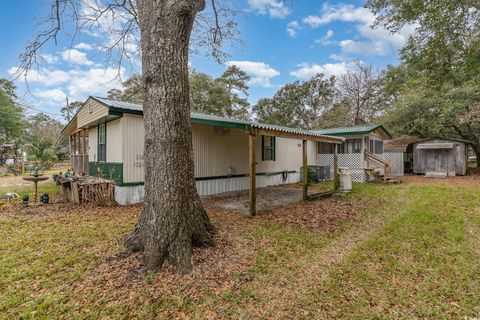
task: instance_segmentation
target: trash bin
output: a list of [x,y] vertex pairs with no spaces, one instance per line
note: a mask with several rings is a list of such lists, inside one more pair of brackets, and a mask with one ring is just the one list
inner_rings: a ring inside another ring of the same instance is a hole
[[349,168],[339,168],[340,184],[340,192],[346,193],[350,193],[352,189],[352,177],[351,172],[347,169]]

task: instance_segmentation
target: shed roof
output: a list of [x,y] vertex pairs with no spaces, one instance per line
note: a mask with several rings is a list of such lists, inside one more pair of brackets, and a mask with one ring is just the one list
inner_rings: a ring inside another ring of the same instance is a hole
[[377,129],[381,129],[385,132],[387,136],[391,137],[390,133],[381,125],[377,124],[370,124],[368,125],[360,125],[348,127],[331,128],[315,130],[314,132],[321,134],[337,136],[342,136],[360,134],[367,134]]
[[435,140],[439,140],[459,142],[460,143],[471,144],[471,142],[469,141],[451,138],[434,137],[428,138],[406,137],[408,138],[401,138],[389,140],[385,141],[384,146],[384,150],[400,150],[405,151],[409,144],[425,142]]
[[452,149],[454,145],[454,143],[450,142],[439,142],[435,143],[421,143],[417,145],[417,149]]
[[415,143],[421,141],[425,140],[424,139],[413,137],[410,137],[406,138],[401,138],[389,140],[384,141],[384,150],[399,150],[406,151],[407,146],[410,144]]
[[[323,138],[332,143],[341,143],[345,140],[340,137],[335,137],[331,135],[327,135],[312,131],[282,126],[259,123],[251,121],[235,119],[206,114],[195,112],[191,112],[192,123],[200,124],[249,130],[253,129],[264,130],[287,134],[292,134],[306,137],[317,138]],[[111,110],[116,112],[125,113],[143,114],[143,106],[139,104],[121,101],[105,98],[91,96],[90,98],[99,102]]]

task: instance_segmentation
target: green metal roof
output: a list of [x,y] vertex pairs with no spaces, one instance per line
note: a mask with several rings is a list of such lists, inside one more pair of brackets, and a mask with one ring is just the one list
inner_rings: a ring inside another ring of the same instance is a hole
[[367,134],[375,130],[380,128],[381,129],[389,136],[391,136],[387,130],[381,125],[373,124],[369,125],[360,125],[349,127],[332,128],[326,129],[315,130],[313,131],[320,134],[338,136],[342,136],[358,134]]
[[[195,112],[191,112],[191,121],[195,124],[204,124],[208,125],[249,130],[252,128],[263,129],[296,134],[330,139],[337,142],[341,142],[345,140],[340,137],[335,137],[332,135],[328,135],[317,132],[282,126],[266,124],[243,120],[229,118]],[[111,111],[127,113],[143,114],[143,106],[139,104],[91,96],[91,98],[99,102],[105,106]]]
[[105,98],[91,96],[93,97],[90,97],[98,101],[104,105],[108,107],[110,107],[127,111],[139,111],[143,113],[143,106],[140,104],[133,103],[129,102],[121,101]]

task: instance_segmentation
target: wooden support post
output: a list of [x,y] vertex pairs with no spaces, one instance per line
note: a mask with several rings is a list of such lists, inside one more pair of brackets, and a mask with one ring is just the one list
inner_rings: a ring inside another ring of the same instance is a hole
[[74,166],[73,165],[73,137],[71,136],[69,136],[69,143],[70,159],[70,167]]
[[255,145],[256,135],[250,132],[249,137],[249,176],[250,180],[249,191],[249,200],[250,214],[252,217],[256,215],[256,166]]
[[82,163],[82,167],[83,173],[81,174],[87,175],[88,173],[88,146],[87,133],[87,129],[84,129],[83,132],[83,150]]
[[73,151],[71,157],[71,167],[73,170],[76,166],[76,160],[77,142],[77,134],[75,133],[72,138],[73,142]]
[[79,154],[81,154],[81,132],[78,132],[77,135],[77,141],[78,139],[77,145],[78,150],[77,148],[78,155]]
[[76,133],[75,133],[72,138],[73,140],[73,150],[72,155],[75,155],[77,147],[77,144]]
[[302,142],[303,162],[303,200],[306,201],[308,197],[308,171],[307,152],[307,140],[303,140]]
[[82,129],[83,143],[83,154],[86,154],[87,152],[87,141],[86,137],[87,137],[86,129],[84,129],[83,131]]
[[334,177],[334,192],[338,192],[340,187],[340,181],[338,165],[338,144],[335,144],[334,147],[334,156],[333,163],[334,169],[333,167]]

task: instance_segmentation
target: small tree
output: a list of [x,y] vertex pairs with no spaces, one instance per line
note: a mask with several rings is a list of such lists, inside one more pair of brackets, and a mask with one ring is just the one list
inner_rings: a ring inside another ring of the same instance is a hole
[[234,65],[229,67],[216,81],[225,86],[227,93],[227,104],[225,107],[225,115],[228,117],[243,119],[248,119],[248,110],[249,106],[248,97],[248,83],[251,79],[249,75]]
[[83,104],[83,102],[79,101],[73,101],[68,104],[68,106],[65,106],[60,109],[60,113],[61,113],[65,120],[65,121],[69,122],[71,119],[77,112]]

